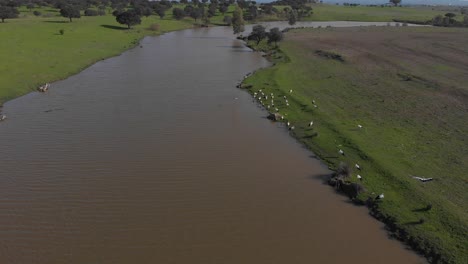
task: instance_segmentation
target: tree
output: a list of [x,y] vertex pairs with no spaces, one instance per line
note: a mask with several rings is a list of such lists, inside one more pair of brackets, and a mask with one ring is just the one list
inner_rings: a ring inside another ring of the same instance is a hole
[[173,16],[176,20],[180,20],[184,18],[185,17],[185,13],[184,10],[183,10],[179,8],[174,8],[173,11]]
[[261,41],[267,37],[267,33],[264,26],[260,25],[255,25],[251,33],[248,38],[248,39],[256,41],[257,46]]
[[134,11],[133,10],[129,10],[119,14],[116,16],[116,20],[118,23],[127,25],[129,29],[134,25],[141,24],[141,19],[139,15]]
[[445,16],[449,18],[454,18],[456,15],[457,14],[451,13],[446,13]]
[[90,9],[87,9],[84,11],[84,15],[87,16],[98,16],[98,11]]
[[390,0],[390,4],[391,2],[394,6],[398,6],[401,2],[401,0]]
[[291,10],[288,15],[288,24],[291,25],[295,25],[298,18],[298,14],[295,10]]
[[70,22],[72,22],[72,18],[81,18],[80,11],[76,6],[74,6],[69,5],[64,7],[60,10],[60,14],[64,17],[69,18]]
[[29,11],[33,11],[31,10],[35,8],[35,7],[34,3],[28,3],[26,6],[28,10],[29,8]]
[[219,12],[223,14],[224,15],[228,10],[228,5],[222,4],[219,6]]
[[189,15],[191,15],[189,16],[195,20],[195,23],[199,17],[200,18],[202,15],[202,10],[199,8],[193,8]]
[[232,17],[230,16],[225,16],[223,20],[223,21],[227,26],[231,26],[232,24]]
[[17,9],[13,7],[7,6],[0,6],[0,17],[3,23],[5,19],[10,18],[17,18],[19,13]]
[[244,22],[242,9],[238,6],[237,6],[235,11],[233,12],[232,25],[234,34],[238,34],[244,31],[244,26],[245,22]]
[[156,14],[161,18],[159,19],[163,19],[165,15],[165,10],[162,8],[158,8],[160,9],[156,9]]
[[280,42],[283,38],[283,33],[276,27],[271,29],[268,35],[268,42],[269,44],[273,42],[275,43],[275,46],[277,46],[277,42]]

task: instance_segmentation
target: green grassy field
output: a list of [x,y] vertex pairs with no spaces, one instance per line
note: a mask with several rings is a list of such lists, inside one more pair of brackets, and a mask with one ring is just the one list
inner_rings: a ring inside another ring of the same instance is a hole
[[[468,253],[466,245],[468,237],[468,183],[466,175],[468,168],[468,89],[468,48],[465,44],[468,40],[468,29],[371,27],[346,29],[339,28],[298,30],[289,32],[281,46],[281,51],[273,55],[276,66],[259,71],[245,81],[246,85],[253,85],[252,93],[261,89],[266,93],[275,93],[275,106],[296,128],[293,133],[297,139],[334,168],[343,160],[352,166],[357,163],[362,167],[362,171],[354,170],[351,180],[357,182],[357,173],[363,177],[362,183],[368,191],[359,197],[364,200],[384,192],[385,198],[378,208],[387,216],[394,218],[398,226],[409,233],[407,239],[417,243],[423,252],[441,252],[446,263],[468,263]],[[319,55],[316,50],[342,55],[344,62]],[[416,180],[412,176],[436,179],[426,184]],[[285,106],[283,96],[288,96],[290,107]],[[345,157],[339,154],[339,149],[345,150]],[[432,205],[432,209],[425,211],[427,205]],[[313,129],[307,126],[313,120]]]
[[[304,17],[302,21],[362,21],[366,22],[379,21],[383,22],[397,20],[419,21],[422,22],[428,21],[438,15],[443,15],[449,11],[437,9],[433,10],[431,8],[421,7],[376,7],[360,6],[354,7],[339,5],[319,4],[311,5],[313,9],[313,14],[308,17]],[[461,19],[464,17],[457,11],[451,11],[457,14],[457,19]],[[277,10],[282,10],[285,6],[277,6]]]
[[[118,24],[112,15],[89,17],[84,16],[69,23],[67,18],[61,17],[56,9],[46,8],[32,10],[37,10],[47,17],[36,17],[28,10],[22,7],[19,19],[7,19],[5,23],[0,23],[0,56],[2,60],[0,67],[0,105],[6,101],[15,98],[35,89],[41,84],[65,78],[102,59],[117,55],[127,49],[136,45],[141,38],[147,35],[157,35],[166,32],[184,29],[193,27],[194,20],[189,18],[178,21],[172,18],[172,11],[168,10],[165,18],[161,20],[158,16],[142,17],[142,24],[135,26],[132,30],[127,30],[125,25]],[[212,17],[212,23],[221,23],[223,17],[219,16]],[[149,30],[150,24],[159,24],[159,30],[155,31]],[[61,29],[65,32],[63,36],[58,33]]]

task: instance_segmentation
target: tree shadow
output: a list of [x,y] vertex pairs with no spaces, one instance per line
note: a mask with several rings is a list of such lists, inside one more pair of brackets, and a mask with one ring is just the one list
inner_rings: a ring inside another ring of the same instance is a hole
[[403,225],[411,225],[409,226],[414,225],[420,225],[424,223],[425,222],[418,220],[420,221],[411,221],[403,223]]
[[321,183],[325,185],[329,185],[328,182],[332,175],[332,173],[328,173],[330,174],[319,174],[311,175],[307,176],[308,179],[313,180],[317,180],[321,182]]
[[412,212],[426,212],[431,210],[432,206],[433,205],[429,205],[421,208],[413,209]]
[[99,25],[102,27],[110,29],[119,30],[126,30],[129,28],[125,27],[118,26],[112,25]]
[[64,23],[69,23],[69,21],[57,20],[47,20],[42,22],[49,23],[61,23],[59,24]]

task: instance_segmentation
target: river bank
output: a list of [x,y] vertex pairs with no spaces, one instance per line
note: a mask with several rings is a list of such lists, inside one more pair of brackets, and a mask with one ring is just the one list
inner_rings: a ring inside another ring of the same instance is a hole
[[[0,45],[0,56],[9,62],[0,64],[0,105],[10,100],[35,90],[45,83],[64,79],[81,71],[100,60],[115,56],[137,45],[143,37],[159,35],[170,32],[194,27],[191,19],[175,20],[171,17],[162,19],[153,16],[142,19],[142,23],[129,30],[117,24],[114,16],[110,15],[91,17],[83,17],[70,23],[64,18],[57,16],[56,9],[51,17],[34,17],[30,16],[8,21],[0,27],[0,37],[3,41]],[[63,29],[63,35],[59,32]]]
[[[467,258],[466,249],[458,247],[466,242],[467,227],[465,183],[462,176],[467,167],[463,160],[467,152],[463,142],[466,138],[468,120],[466,114],[466,90],[454,82],[464,83],[467,51],[462,48],[465,34],[457,30],[425,28],[372,28],[330,28],[295,30],[287,34],[285,42],[280,44],[280,49],[268,53],[275,66],[257,72],[243,81],[251,93],[275,94],[275,107],[294,128],[290,133],[334,169],[342,162],[347,162],[354,170],[349,181],[363,185],[368,190],[355,200],[362,204],[382,193],[386,196],[380,203],[371,203],[371,214],[385,223],[394,236],[404,241],[423,254],[433,263],[465,263]],[[430,50],[429,44],[438,48],[430,53],[422,53],[404,45],[419,45],[424,50]],[[417,176],[437,179],[432,182],[423,183],[412,177]],[[323,54],[337,55],[343,60],[336,60]],[[436,54],[440,56],[434,61],[429,54]],[[448,87],[457,95],[451,97]],[[260,49],[268,49],[263,42]],[[354,164],[359,164],[360,170],[355,168]],[[442,38],[448,42],[439,43]],[[287,97],[288,103],[281,99]]]

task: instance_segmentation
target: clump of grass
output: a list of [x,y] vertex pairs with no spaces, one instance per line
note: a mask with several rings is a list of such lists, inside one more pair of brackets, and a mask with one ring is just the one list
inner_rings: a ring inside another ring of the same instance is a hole
[[149,30],[154,31],[159,31],[160,29],[160,25],[156,23],[154,23],[149,26]]
[[320,56],[331,59],[341,61],[339,62],[343,62],[345,61],[342,55],[339,54],[334,52],[321,50],[316,50],[316,52],[315,53]]

